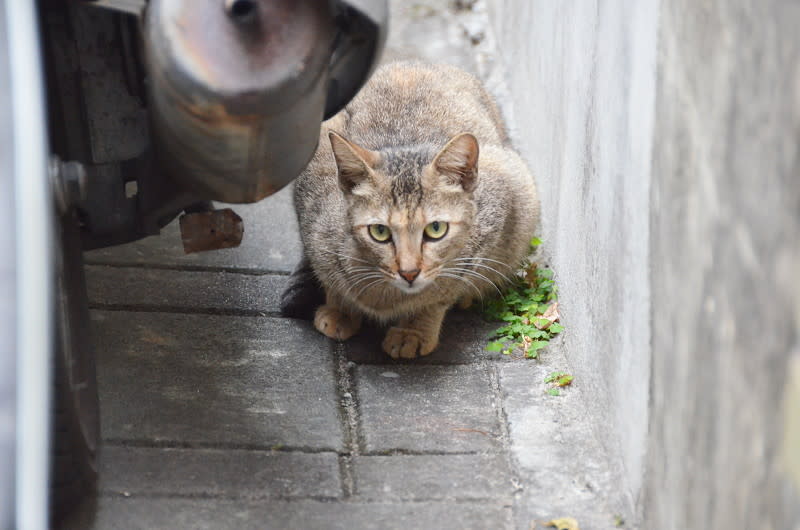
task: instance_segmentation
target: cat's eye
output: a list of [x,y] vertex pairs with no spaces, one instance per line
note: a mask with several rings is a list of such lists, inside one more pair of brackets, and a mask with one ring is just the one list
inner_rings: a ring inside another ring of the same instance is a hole
[[424,233],[427,238],[435,240],[440,239],[446,235],[449,226],[448,223],[441,221],[435,221],[428,224],[424,229]]
[[381,224],[373,224],[368,226],[368,231],[371,237],[375,240],[382,243],[388,242],[391,238],[391,233],[390,229],[386,226]]

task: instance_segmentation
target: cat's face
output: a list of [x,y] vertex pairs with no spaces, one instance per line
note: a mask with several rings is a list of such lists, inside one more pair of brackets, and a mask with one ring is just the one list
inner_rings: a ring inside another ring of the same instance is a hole
[[445,194],[423,189],[421,200],[394,201],[390,194],[378,192],[368,199],[353,201],[349,212],[357,255],[384,275],[386,283],[408,294],[419,292],[429,287],[440,274],[448,275],[448,269],[458,266],[453,260],[457,258],[468,239],[474,216],[474,204],[463,194]]
[[350,254],[357,259],[348,274],[359,287],[370,285],[374,288],[393,288],[412,295],[432,287],[438,277],[453,277],[457,272],[461,251],[469,239],[476,211],[472,193],[476,185],[478,144],[472,135],[458,135],[436,155],[410,151],[406,152],[377,153],[363,149],[337,136],[331,138],[339,170],[340,183],[349,204],[348,215],[353,236]]

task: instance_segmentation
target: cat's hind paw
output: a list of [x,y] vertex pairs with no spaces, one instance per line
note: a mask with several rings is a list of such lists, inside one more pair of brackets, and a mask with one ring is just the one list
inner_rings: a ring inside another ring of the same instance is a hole
[[344,313],[335,307],[327,304],[319,307],[316,311],[314,319],[315,328],[320,332],[330,338],[337,340],[345,340],[356,334],[359,330],[361,325],[361,319],[357,317]]
[[411,359],[420,356],[425,356],[431,353],[437,345],[437,341],[428,339],[419,331],[413,329],[396,327],[392,327],[388,331],[382,345],[384,351],[394,359],[402,358],[407,359]]

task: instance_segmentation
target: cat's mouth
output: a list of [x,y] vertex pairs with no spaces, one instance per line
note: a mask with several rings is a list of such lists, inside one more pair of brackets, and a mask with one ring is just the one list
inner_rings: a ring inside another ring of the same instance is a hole
[[430,286],[432,282],[430,279],[418,277],[410,284],[405,279],[399,278],[395,278],[392,284],[401,291],[406,294],[415,294],[424,290]]

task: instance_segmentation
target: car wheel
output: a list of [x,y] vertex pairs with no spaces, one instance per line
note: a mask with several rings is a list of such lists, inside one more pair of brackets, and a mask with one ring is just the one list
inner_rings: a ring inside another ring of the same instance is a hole
[[54,518],[62,517],[78,504],[83,497],[94,491],[97,478],[97,460],[99,444],[99,410],[94,353],[90,336],[88,306],[78,223],[74,215],[65,215],[60,220],[60,248],[57,254],[55,303],[56,343],[54,347],[54,385],[52,422],[53,436],[53,453],[51,463],[51,505]]

